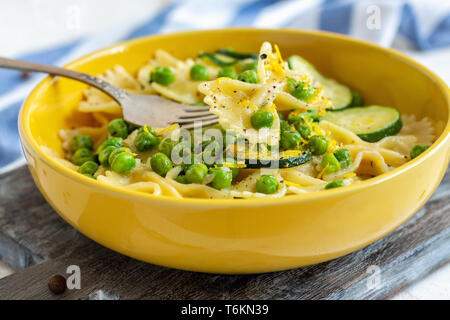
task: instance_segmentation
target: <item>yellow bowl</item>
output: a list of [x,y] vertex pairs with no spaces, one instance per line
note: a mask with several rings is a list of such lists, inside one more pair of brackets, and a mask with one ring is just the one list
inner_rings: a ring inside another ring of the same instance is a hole
[[449,110],[450,100],[447,86],[434,74],[419,64],[398,52],[336,34],[293,30],[261,30],[245,28],[191,32],[152,36],[126,42],[95,52],[67,65],[66,67],[97,75],[119,63],[134,74],[156,49],[163,48],[181,58],[194,56],[199,52],[230,46],[240,51],[256,52],[264,40],[278,44],[284,56],[298,53],[309,59],[323,72],[361,92],[369,103],[395,106],[404,113],[427,116],[435,121],[438,138],[431,148],[414,160],[388,173],[355,185],[310,194],[289,196],[279,199],[215,200],[159,197],[110,186],[105,186],[68,169],[44,152],[40,146],[52,148],[62,155],[63,151],[57,133],[59,129],[89,123],[91,119],[75,110],[86,86],[71,80],[47,78],[36,87],[23,105],[19,119],[19,126],[24,152],[36,184],[53,208],[69,223],[85,235],[105,246],[126,255],[155,264],[181,269],[217,273],[255,273],[288,269],[317,263],[335,258],[364,247],[391,232],[413,215],[428,199],[439,183],[448,165],[450,140]]

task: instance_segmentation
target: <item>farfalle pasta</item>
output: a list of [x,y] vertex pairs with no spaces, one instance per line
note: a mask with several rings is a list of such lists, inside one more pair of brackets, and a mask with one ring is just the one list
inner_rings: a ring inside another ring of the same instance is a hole
[[[433,125],[429,118],[417,119],[411,115],[402,114],[392,106],[365,106],[363,97],[343,84],[323,75],[302,57],[295,55],[284,60],[277,46],[264,41],[258,54],[238,52],[228,48],[210,52],[200,52],[197,57],[181,60],[161,49],[156,51],[135,75],[130,74],[124,66],[117,66],[101,75],[103,79],[132,93],[145,94],[156,94],[183,104],[210,106],[210,112],[218,116],[218,125],[187,131],[176,125],[166,128],[138,127],[122,119],[120,106],[108,96],[94,88],[85,89],[83,100],[79,103],[78,110],[91,116],[96,126],[61,129],[59,133],[66,156],[57,160],[75,171],[101,183],[158,196],[228,199],[279,197],[315,192],[357,183],[385,173],[404,164],[424,151],[435,139]],[[54,151],[45,149],[51,156],[58,157]]]

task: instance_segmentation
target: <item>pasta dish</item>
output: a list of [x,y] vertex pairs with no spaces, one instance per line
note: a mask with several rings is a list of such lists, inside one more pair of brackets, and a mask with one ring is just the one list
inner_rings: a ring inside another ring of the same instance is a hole
[[184,104],[195,106],[209,105],[211,113],[217,115],[219,124],[205,127],[200,124],[191,130],[185,130],[177,124],[164,128],[148,126],[138,127],[123,119],[120,106],[107,95],[94,88],[87,88],[77,110],[90,115],[96,125],[59,130],[59,135],[66,153],[63,159],[51,150],[47,150],[66,166],[98,182],[150,194],[179,197],[240,199],[244,198],[281,197],[347,186],[385,173],[420,155],[435,140],[433,125],[429,118],[416,119],[414,115],[402,114],[393,106],[365,105],[363,96],[337,81],[322,74],[309,62],[299,55],[293,55],[284,60],[277,46],[264,41],[259,53],[242,53],[229,48],[219,49],[213,52],[200,52],[197,57],[181,60],[161,49],[156,51],[134,76],[122,66],[118,65],[104,73],[101,78],[131,93],[157,95]]

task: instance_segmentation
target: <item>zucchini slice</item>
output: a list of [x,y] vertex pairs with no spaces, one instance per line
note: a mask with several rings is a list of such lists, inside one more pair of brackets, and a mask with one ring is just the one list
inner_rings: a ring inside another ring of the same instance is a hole
[[400,112],[396,108],[373,105],[372,106],[360,107],[354,107],[340,111],[328,112],[320,119],[329,121],[337,125],[348,129],[358,135],[363,140],[369,142],[376,142],[387,136],[391,136],[396,134],[402,129],[402,124]]
[[206,58],[211,60],[212,61],[217,65],[222,67],[236,64],[238,61],[238,59],[222,54],[218,53],[211,53],[206,52],[198,54],[198,58],[204,59]]
[[351,90],[347,87],[330,78],[323,76],[313,65],[303,58],[297,55],[292,55],[294,56],[289,57],[287,61],[290,69],[303,74],[306,74],[313,79],[319,82],[322,86],[324,95],[329,98],[334,106],[334,110],[338,110],[343,109],[349,106],[352,102],[352,94]]
[[226,49],[220,49],[215,52],[229,57],[230,57],[241,60],[245,59],[249,59],[258,60],[258,54],[248,53],[242,53],[234,51],[235,50],[228,49],[224,48]]
[[[311,153],[308,151],[292,150],[281,152],[279,154],[279,159],[277,160],[278,164],[278,168],[288,168],[295,167],[301,165],[310,161],[312,157]],[[246,168],[253,169],[263,168],[267,168],[271,167],[272,161],[255,159],[245,159]]]

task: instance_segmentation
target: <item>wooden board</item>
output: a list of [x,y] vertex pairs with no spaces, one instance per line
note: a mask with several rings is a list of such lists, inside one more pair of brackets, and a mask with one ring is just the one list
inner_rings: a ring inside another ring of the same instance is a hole
[[[86,238],[62,220],[49,206],[36,188],[27,168],[22,167],[0,176],[0,260],[10,265],[17,272],[0,280],[0,299],[368,299],[383,299],[389,297],[450,261],[450,170],[429,202],[409,221],[390,235],[369,246],[354,253],[322,264],[288,271],[256,275],[231,276],[204,274],[175,270],[144,263],[121,255],[101,246]],[[67,290],[63,295],[55,295],[47,289],[48,279],[55,273],[65,274],[67,266],[74,264],[81,267],[81,290]],[[374,276],[366,270],[374,265],[380,268],[380,284],[374,288],[368,285]]]

